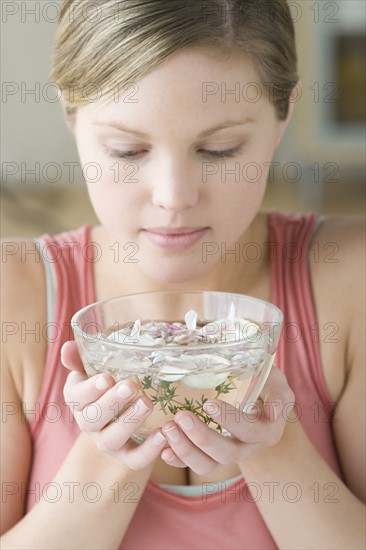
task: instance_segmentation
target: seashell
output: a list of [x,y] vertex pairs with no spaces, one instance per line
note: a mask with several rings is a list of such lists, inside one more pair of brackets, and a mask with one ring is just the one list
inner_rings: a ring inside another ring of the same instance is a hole
[[170,365],[185,369],[189,372],[190,372],[197,367],[193,361],[193,357],[189,356],[190,355],[172,356],[167,355],[164,357],[164,361],[169,365]]
[[213,354],[202,354],[191,357],[191,359],[197,367],[209,370],[211,372],[196,373],[188,375],[181,381],[188,386],[193,388],[206,389],[213,388],[225,381],[230,374],[230,371],[222,372],[214,372],[215,370],[220,371],[225,370],[230,365],[230,361],[221,356]]
[[142,334],[136,343],[138,343],[138,345],[147,346],[154,346],[156,341],[151,335],[147,334]]
[[223,373],[219,374],[210,373],[212,374],[200,373],[185,376],[182,381],[186,386],[198,389],[207,389],[216,387],[222,383],[226,380],[230,373]]
[[165,366],[161,367],[157,376],[160,380],[162,380],[170,382],[174,382],[179,380],[185,376],[189,371],[186,370],[182,368],[176,367],[169,365],[163,365]]
[[190,331],[186,331],[178,335],[173,338],[173,341],[178,344],[184,344],[190,342],[192,338]]
[[155,340],[155,345],[158,345],[163,346],[167,343],[166,342],[165,338],[161,337],[160,337],[156,339]]

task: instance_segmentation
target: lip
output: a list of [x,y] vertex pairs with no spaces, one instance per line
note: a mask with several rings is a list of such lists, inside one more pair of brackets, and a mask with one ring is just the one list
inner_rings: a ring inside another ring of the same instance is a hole
[[183,226],[181,227],[176,227],[178,228],[170,227],[162,227],[148,228],[143,230],[153,233],[170,235],[187,234],[199,231],[200,230],[207,229],[201,226],[199,227],[193,227]]
[[153,231],[143,229],[144,234],[155,244],[164,249],[178,251],[186,249],[192,246],[198,242],[204,235],[208,231],[209,227],[205,227],[195,231],[192,231],[190,227],[190,232],[177,234],[157,233]]

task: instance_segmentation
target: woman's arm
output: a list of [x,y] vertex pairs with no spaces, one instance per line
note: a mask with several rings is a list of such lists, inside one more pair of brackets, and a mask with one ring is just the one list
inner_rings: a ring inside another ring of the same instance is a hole
[[[332,423],[335,442],[347,486],[343,483],[318,453],[302,428],[300,422],[288,422],[282,439],[277,445],[240,464],[240,468],[248,483],[258,484],[262,492],[256,503],[277,545],[282,549],[364,549],[366,545],[365,536],[365,431],[365,281],[364,221],[352,222],[352,231],[345,234],[340,226],[335,241],[340,242],[341,260],[349,281],[349,290],[346,301],[348,310],[344,312],[344,318],[349,320],[350,329],[347,344],[346,382],[338,403],[336,422]],[[340,280],[343,296],[345,291]],[[323,268],[331,270],[329,264]]]
[[[118,549],[144,491],[151,473],[152,465],[140,471],[133,471],[118,461],[98,450],[85,433],[81,433],[56,476],[52,481],[58,488],[58,498],[56,502],[50,502],[41,497],[39,502],[19,521],[0,538],[2,550],[15,549],[43,550],[84,549]],[[5,456],[5,460],[9,460],[11,456]]]
[[[36,261],[36,257],[30,254],[24,259],[20,253],[8,255],[3,254],[1,269],[2,274],[1,313],[2,324],[1,389],[2,412],[1,431],[1,472],[2,488],[1,511],[1,548],[38,549],[118,548],[139,502],[151,472],[151,466],[138,471],[130,469],[121,462],[98,450],[86,434],[81,434],[75,442],[63,464],[52,481],[58,489],[59,499],[55,502],[44,500],[41,490],[40,500],[25,516],[25,500],[32,459],[32,444],[27,422],[21,406],[30,409],[24,398],[24,389],[27,384],[36,384],[38,367],[44,359],[43,342],[35,343],[32,337],[24,338],[19,328],[23,322],[27,328],[34,327],[36,321],[44,324],[45,304],[42,300],[45,294],[42,263]],[[12,250],[12,246],[4,244],[4,252]],[[27,367],[27,377],[23,375]],[[101,497],[92,502],[96,496]]]
[[[365,549],[365,506],[338,477],[318,453],[298,422],[288,422],[283,437],[277,445],[257,455],[252,459],[238,464],[248,485],[253,484],[253,497],[272,536],[281,550],[287,549],[326,550],[351,549]],[[296,418],[292,412],[288,419]],[[356,430],[357,422],[353,426]]]

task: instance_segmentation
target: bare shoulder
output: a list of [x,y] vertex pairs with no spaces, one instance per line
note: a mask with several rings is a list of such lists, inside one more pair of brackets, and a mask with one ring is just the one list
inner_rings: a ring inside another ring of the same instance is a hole
[[352,366],[350,355],[352,346],[359,343],[354,341],[355,337],[355,326],[359,324],[364,312],[365,296],[365,222],[363,218],[350,216],[335,215],[324,217],[317,230],[313,235],[308,254],[308,263],[318,326],[317,336],[319,345],[324,378],[332,401],[337,402],[344,389],[349,371]]
[[311,261],[317,305],[324,319],[326,309],[339,325],[340,346],[335,345],[331,355],[326,349],[326,344],[321,343],[326,361],[324,365],[325,377],[330,388],[334,388],[334,381],[342,371],[342,382],[337,389],[337,404],[335,420],[332,425],[335,444],[348,487],[362,502],[366,501],[365,488],[366,484],[365,471],[365,436],[366,430],[365,389],[366,385],[365,374],[365,343],[366,325],[365,220],[360,217],[335,216],[326,219],[315,237],[324,248],[329,242],[336,246],[336,262],[330,264],[325,262],[316,265]]
[[1,501],[1,522],[0,531],[2,535],[19,521],[25,514],[25,504],[19,487],[27,486],[32,459],[32,442],[24,410],[34,409],[25,394],[34,395],[38,389],[43,373],[46,345],[41,336],[41,328],[45,322],[46,308],[45,283],[44,269],[35,244],[31,239],[16,239],[1,240],[1,307],[2,329],[1,362],[1,397],[3,416],[1,434],[1,474],[3,482],[18,488]]
[[[322,255],[324,267],[329,267],[329,264],[339,264],[341,269],[343,269],[342,261],[347,261],[347,268],[352,267],[356,270],[362,263],[365,257],[364,251],[365,241],[365,219],[360,216],[331,215],[333,216],[324,216],[319,228],[313,238],[313,242],[320,243],[318,248],[322,248]],[[355,253],[361,253],[361,256],[355,256]]]
[[[47,344],[43,336],[47,320],[46,283],[43,261],[34,241],[29,238],[17,238],[1,240],[1,310],[3,333],[2,342],[9,367],[17,389],[18,395],[22,398],[24,394],[25,384],[24,371],[30,374],[34,371],[34,365],[43,365]],[[35,378],[39,375],[34,372]]]
[[336,311],[340,311],[344,320],[342,329],[349,335],[348,329],[355,314],[355,308],[359,311],[364,290],[365,272],[365,220],[361,217],[336,215],[338,216],[325,216],[313,238],[309,253],[309,266],[314,285],[318,281],[324,293],[324,298],[332,301],[326,305]]

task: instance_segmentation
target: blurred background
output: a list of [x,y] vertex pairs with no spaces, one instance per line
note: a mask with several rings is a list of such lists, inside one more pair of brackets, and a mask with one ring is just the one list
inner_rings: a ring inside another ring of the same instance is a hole
[[[285,211],[305,212],[312,210],[325,214],[365,215],[365,0],[325,1],[301,0],[289,3],[296,28],[301,86],[293,118],[280,147],[276,152],[262,209],[275,208]],[[33,237],[46,232],[51,234],[76,228],[85,223],[98,223],[89,201],[74,141],[63,120],[62,109],[48,78],[53,39],[57,23],[59,1],[25,1],[2,2],[2,39],[1,70],[2,90],[1,113],[1,237]],[[68,177],[75,166],[73,182]]]

